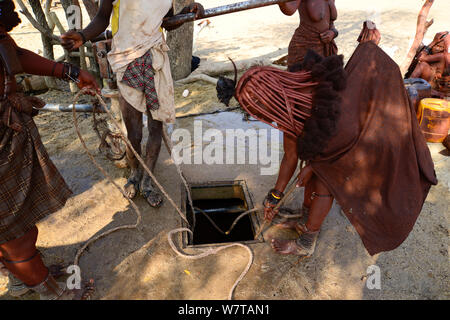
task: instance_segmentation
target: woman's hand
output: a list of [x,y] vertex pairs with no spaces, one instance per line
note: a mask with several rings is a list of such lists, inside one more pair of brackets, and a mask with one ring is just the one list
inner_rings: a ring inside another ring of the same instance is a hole
[[270,190],[263,202],[264,210],[264,216],[265,220],[270,222],[277,215],[279,211],[278,209],[274,210],[280,202],[284,195],[283,193],[279,191],[274,188],[274,189]]
[[97,83],[95,78],[88,72],[84,70],[80,70],[80,73],[78,78],[79,82],[77,84],[78,88],[86,90],[86,93],[90,95],[100,94],[100,89]]
[[420,62],[424,62],[427,55],[427,54],[424,49],[419,55],[418,57],[418,61]]
[[83,44],[83,39],[82,35],[78,32],[71,30],[61,35],[61,44],[63,48],[69,51],[73,51],[79,49]]
[[199,3],[195,2],[191,4],[183,9],[184,10],[182,11],[187,10],[188,13],[195,13],[195,19],[201,19],[204,15],[204,7]]
[[333,30],[329,30],[320,34],[321,40],[324,43],[330,43],[335,37],[335,32]]
[[272,205],[265,201],[264,206],[264,219],[269,222],[273,220],[273,219],[279,212],[279,210],[274,210],[274,209],[276,205]]
[[313,175],[314,173],[312,169],[311,165],[308,165],[302,169],[301,170],[297,178],[298,179],[296,187],[305,187]]

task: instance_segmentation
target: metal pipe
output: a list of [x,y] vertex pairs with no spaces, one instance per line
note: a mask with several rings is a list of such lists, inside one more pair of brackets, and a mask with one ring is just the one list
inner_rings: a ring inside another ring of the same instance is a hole
[[[52,104],[47,104],[42,108],[38,110],[44,111],[55,112],[72,112],[73,106],[72,104],[67,106],[68,105]],[[89,104],[76,104],[75,107],[75,111],[78,112],[93,112],[94,110],[94,106]],[[96,112],[102,113],[106,113],[100,105],[98,108],[97,106]]]
[[[292,0],[249,0],[245,1],[221,6],[205,10],[205,15],[199,19],[203,19],[236,12],[263,7],[271,5],[294,1]],[[163,20],[162,27],[171,27],[181,23],[195,21],[195,13],[188,13],[186,14],[181,14],[170,17]]]

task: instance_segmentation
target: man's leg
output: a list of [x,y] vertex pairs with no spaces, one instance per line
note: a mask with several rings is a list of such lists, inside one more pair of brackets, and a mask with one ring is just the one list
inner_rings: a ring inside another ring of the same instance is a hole
[[[146,146],[146,151],[145,162],[147,166],[153,174],[158,159],[161,148],[162,136],[163,125],[161,121],[154,120],[149,112],[148,114],[148,128],[149,134]],[[156,185],[152,181],[151,177],[144,171],[141,186],[143,196],[152,207],[158,207],[162,205],[163,198]]]
[[[141,154],[142,129],[142,113],[137,110],[133,107],[120,95],[119,98],[120,108],[127,131],[127,136],[133,147],[140,156]],[[130,175],[124,188],[126,193],[130,198],[134,198],[139,191],[139,186],[142,176],[142,172],[137,159],[131,150],[127,147],[126,151],[127,159],[131,171]]]
[[332,207],[333,199],[326,186],[316,177],[314,184],[314,190],[311,197],[312,199],[308,219],[306,224],[298,224],[296,230],[302,233],[297,240],[289,240],[273,239],[271,244],[274,250],[282,254],[292,254],[310,256],[314,251],[317,238],[322,224]]

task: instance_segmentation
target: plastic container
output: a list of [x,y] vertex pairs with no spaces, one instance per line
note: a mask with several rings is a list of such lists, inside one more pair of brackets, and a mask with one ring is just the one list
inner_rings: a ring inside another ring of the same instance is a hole
[[418,111],[419,104],[422,99],[429,98],[431,97],[431,86],[426,80],[419,78],[409,78],[404,80],[405,87],[408,93],[408,95],[414,107],[416,112]]
[[428,142],[443,142],[446,137],[447,137],[450,126],[450,103],[446,100],[430,98],[420,100],[419,109],[417,115],[420,127],[425,137]]

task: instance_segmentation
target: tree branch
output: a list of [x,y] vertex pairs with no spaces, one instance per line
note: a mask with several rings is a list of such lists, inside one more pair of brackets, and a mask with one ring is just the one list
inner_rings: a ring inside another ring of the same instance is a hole
[[433,20],[427,21],[428,14],[435,0],[426,0],[418,16],[417,23],[416,33],[414,41],[401,67],[401,71],[402,75],[406,73],[410,65],[414,58],[419,47],[422,42],[426,32],[431,25],[433,24]]
[[21,12],[24,16],[28,17],[27,18],[33,26],[35,28],[44,35],[59,43],[61,42],[59,37],[53,34],[50,29],[45,28],[45,27],[38,23],[31,13],[28,10],[22,0],[18,0],[16,1],[21,8]]

